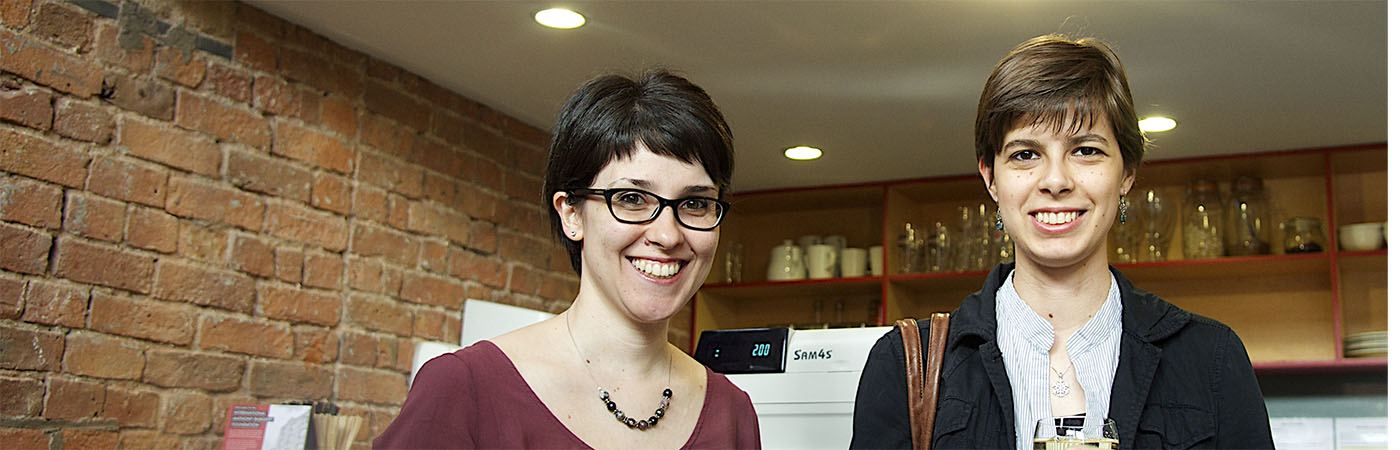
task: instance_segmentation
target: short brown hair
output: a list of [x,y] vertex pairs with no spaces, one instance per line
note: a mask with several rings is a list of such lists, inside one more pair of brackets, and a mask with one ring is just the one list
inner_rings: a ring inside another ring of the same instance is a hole
[[1072,130],[1091,125],[1096,115],[1101,114],[1109,120],[1123,156],[1125,171],[1133,174],[1141,163],[1147,142],[1140,129],[1126,75],[1118,56],[1105,42],[1092,38],[1071,40],[1061,35],[1043,35],[1023,42],[1002,59],[987,80],[980,99],[975,124],[975,148],[979,164],[991,167],[1006,133],[1020,124],[1049,124],[1057,132],[1071,119],[1068,125]]

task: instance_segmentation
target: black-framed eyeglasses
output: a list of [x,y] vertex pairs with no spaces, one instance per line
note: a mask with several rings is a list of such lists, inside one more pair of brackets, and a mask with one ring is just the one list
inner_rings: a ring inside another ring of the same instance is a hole
[[715,198],[695,196],[676,199],[668,199],[644,190],[629,188],[597,189],[586,188],[580,188],[566,191],[573,195],[598,195],[604,198],[611,213],[617,221],[629,224],[640,224],[650,222],[659,217],[660,211],[667,206],[671,208],[678,223],[685,228],[700,231],[708,231],[716,228],[730,207],[728,203]]

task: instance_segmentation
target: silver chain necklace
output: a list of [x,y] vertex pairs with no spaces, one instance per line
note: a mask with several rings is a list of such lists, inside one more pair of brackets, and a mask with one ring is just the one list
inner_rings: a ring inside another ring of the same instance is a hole
[[[655,426],[664,416],[666,410],[668,409],[673,392],[669,387],[664,388],[658,407],[651,417],[639,420],[628,416],[618,408],[608,392],[603,389],[591,372],[590,362],[582,353],[572,333],[571,324],[571,313],[565,319],[568,333],[576,352],[585,363],[586,372],[597,388],[600,400],[608,410],[621,423],[635,430],[643,431]],[[667,387],[670,383],[674,354],[668,351],[668,366]]]
[[1068,371],[1068,368],[1063,372],[1056,370],[1051,364],[1050,367],[1057,375],[1058,381],[1051,386],[1051,393],[1059,398],[1065,398],[1069,393],[1070,387],[1064,379],[1064,373]]

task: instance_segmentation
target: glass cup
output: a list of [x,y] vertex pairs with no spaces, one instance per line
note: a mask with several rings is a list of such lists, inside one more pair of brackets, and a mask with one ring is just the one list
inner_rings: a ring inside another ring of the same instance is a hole
[[1036,450],[1062,450],[1083,448],[1118,449],[1119,441],[1115,423],[1109,418],[1087,418],[1083,416],[1045,417],[1037,421],[1032,448]]

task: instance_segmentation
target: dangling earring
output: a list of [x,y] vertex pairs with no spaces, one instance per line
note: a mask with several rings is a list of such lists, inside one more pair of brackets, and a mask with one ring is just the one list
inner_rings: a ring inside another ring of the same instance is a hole
[[1120,200],[1118,205],[1119,213],[1119,220],[1121,224],[1126,224],[1127,218],[1127,207],[1124,195],[1120,195]]
[[994,226],[997,231],[1004,231],[1004,224],[1000,212],[999,207],[996,212],[996,220]]

